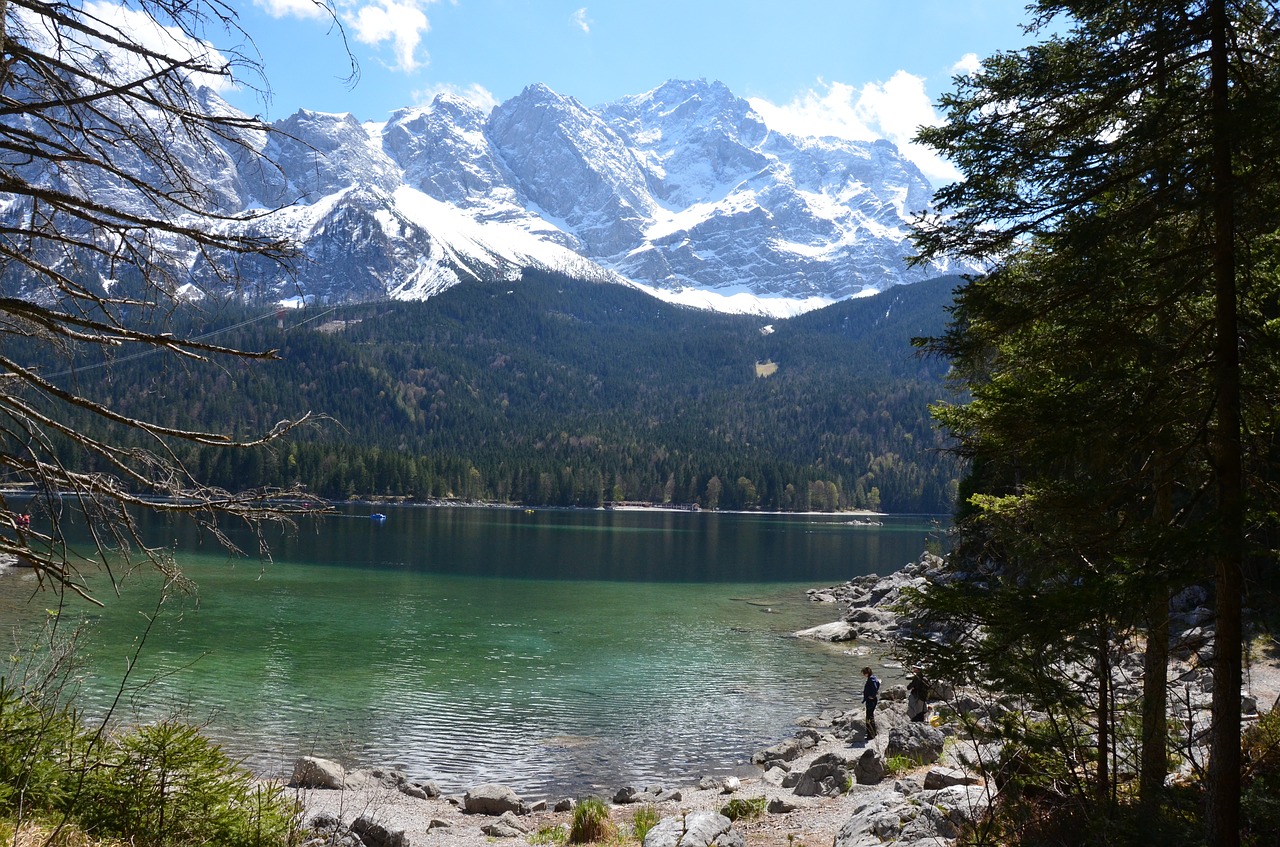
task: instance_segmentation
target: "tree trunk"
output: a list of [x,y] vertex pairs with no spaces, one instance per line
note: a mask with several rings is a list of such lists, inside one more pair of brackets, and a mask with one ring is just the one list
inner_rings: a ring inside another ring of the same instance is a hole
[[1218,543],[1215,555],[1216,625],[1211,739],[1206,814],[1208,843],[1214,847],[1238,847],[1241,780],[1241,756],[1240,743],[1242,651],[1243,482],[1240,419],[1241,397],[1235,274],[1234,219],[1226,0],[1213,0],[1209,5],[1211,29],[1211,109],[1214,185],[1214,277],[1216,348],[1216,425],[1213,435],[1217,477]]
[[[1168,580],[1161,575],[1152,591],[1146,612],[1147,633],[1144,663],[1139,795],[1143,813],[1151,817],[1157,810],[1164,794],[1164,782],[1168,772],[1168,719],[1169,597]],[[1153,518],[1158,527],[1168,527],[1172,517],[1171,488],[1164,457],[1157,459],[1155,481],[1155,506]]]
[[1164,783],[1168,772],[1168,732],[1167,705],[1169,619],[1168,615],[1169,595],[1166,587],[1153,592],[1146,614],[1148,622],[1143,684],[1142,736],[1139,795],[1145,811],[1154,811],[1159,805],[1163,796]]
[[1110,779],[1111,693],[1110,688],[1111,678],[1108,629],[1105,625],[1099,628],[1097,651],[1097,683],[1098,689],[1096,794],[1099,804],[1109,808],[1110,796]]

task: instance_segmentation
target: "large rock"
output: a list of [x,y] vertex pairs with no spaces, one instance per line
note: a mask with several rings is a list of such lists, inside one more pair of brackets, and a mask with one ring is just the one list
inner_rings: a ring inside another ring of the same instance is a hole
[[372,816],[362,815],[354,820],[350,827],[351,832],[358,836],[367,847],[409,847],[409,841],[404,830],[394,830],[376,821]]
[[852,640],[855,636],[855,628],[849,623],[843,620],[809,628],[795,632],[793,637],[832,642],[840,642]]
[[794,738],[781,742],[753,755],[752,762],[767,768],[774,766],[781,762],[787,762],[795,760],[817,744],[820,736],[811,730],[799,733]]
[[885,841],[895,841],[903,826],[902,817],[904,813],[912,814],[900,795],[887,793],[876,793],[854,808],[854,812],[837,833],[833,841],[833,847],[878,847]]
[[746,847],[743,835],[732,828],[732,822],[726,817],[714,812],[702,811],[680,816],[664,818],[646,834],[642,847]]
[[889,732],[885,753],[886,758],[892,758],[896,756],[904,756],[919,764],[932,764],[938,760],[944,747],[945,735],[938,729],[923,723],[912,722],[892,727]]
[[832,797],[842,795],[853,783],[853,773],[855,765],[837,753],[828,753],[815,759],[801,777],[794,789],[796,796],[827,796]]
[[463,808],[466,813],[499,816],[507,812],[520,813],[523,807],[522,801],[512,788],[503,785],[490,783],[472,787],[463,797]]
[[898,845],[938,845],[958,836],[963,825],[976,819],[986,806],[986,789],[970,786],[955,786],[943,790],[928,792],[909,798],[895,792],[875,792],[859,805],[837,834],[832,847],[879,847],[887,843]]
[[613,802],[620,805],[642,803],[654,804],[669,801],[681,801],[682,793],[678,790],[669,789],[660,785],[656,785],[640,789],[632,787],[623,787],[616,792],[613,798]]
[[876,749],[866,749],[856,762],[854,768],[855,781],[860,785],[872,785],[877,784],[883,780],[886,774],[886,765],[883,757]]
[[482,827],[481,831],[486,835],[497,838],[516,838],[527,834],[530,830],[521,823],[514,813],[509,811],[502,814],[496,821]]
[[942,767],[934,767],[929,770],[925,777],[923,786],[925,790],[937,790],[958,785],[977,785],[981,780],[959,769]]
[[292,776],[292,783],[295,787],[304,788],[341,789],[345,786],[346,770],[341,764],[319,757],[303,756],[296,760]]
[[971,823],[978,819],[989,809],[992,798],[986,787],[978,785],[957,785],[934,791],[927,791],[919,795],[922,804],[941,814],[941,819],[935,822],[935,833],[944,838],[955,838],[959,833],[959,828],[966,823]]

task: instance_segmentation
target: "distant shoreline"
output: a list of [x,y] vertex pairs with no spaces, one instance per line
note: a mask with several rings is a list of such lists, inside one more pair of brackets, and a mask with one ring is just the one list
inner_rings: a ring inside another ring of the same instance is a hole
[[939,516],[932,513],[888,513],[862,509],[831,511],[807,511],[692,509],[676,505],[638,505],[632,504],[612,506],[585,507],[579,506],[530,506],[519,504],[478,501],[433,500],[421,501],[374,500],[357,498],[350,500],[335,500],[321,501],[333,506],[346,506],[353,505],[375,507],[391,506],[412,508],[431,507],[447,507],[514,510],[518,511],[615,512],[652,512],[698,514],[793,516],[907,517],[914,515],[933,517]]

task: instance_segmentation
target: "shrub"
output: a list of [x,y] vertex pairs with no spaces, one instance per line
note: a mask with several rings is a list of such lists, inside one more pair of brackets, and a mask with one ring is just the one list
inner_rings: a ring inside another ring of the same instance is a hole
[[67,799],[66,791],[75,783],[74,774],[69,768],[68,753],[86,746],[88,737],[74,712],[65,706],[37,703],[30,692],[12,685],[0,676],[0,810],[12,812],[20,808],[30,811],[52,811],[61,807]]
[[574,809],[569,836],[569,843],[580,844],[602,841],[615,837],[616,829],[610,817],[608,805],[599,797],[591,796],[582,799]]
[[632,822],[633,835],[637,840],[642,842],[647,834],[660,820],[659,811],[652,805],[646,804],[635,811]]
[[721,814],[733,821],[741,819],[753,819],[763,815],[767,806],[767,798],[762,796],[753,798],[735,798],[731,800],[720,810]]
[[197,727],[174,719],[138,728],[113,741],[104,753],[104,763],[88,772],[85,793],[69,811],[91,832],[120,837],[142,847],[189,843],[214,843],[228,847],[260,847],[289,844],[296,827],[298,807],[280,786],[256,783],[251,774],[229,759],[220,746],[205,738]]

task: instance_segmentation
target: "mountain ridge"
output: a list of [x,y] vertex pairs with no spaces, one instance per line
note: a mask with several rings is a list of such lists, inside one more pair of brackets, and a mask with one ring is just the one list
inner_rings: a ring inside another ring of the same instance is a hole
[[[305,484],[309,492],[332,499],[370,496],[485,499],[529,505],[598,506],[605,500],[638,500],[783,510],[874,508],[904,512],[945,512],[952,506],[960,468],[930,418],[928,405],[946,396],[945,362],[918,356],[909,339],[941,332],[955,279],[932,280],[841,303],[781,322],[663,304],[632,288],[531,271],[516,281],[491,280],[456,286],[422,302],[385,301],[312,308],[282,315],[231,299],[175,310],[171,330],[239,349],[278,349],[280,360],[249,368],[218,361],[177,364],[160,357],[119,356],[68,363],[33,359],[33,366],[64,371],[67,391],[114,403],[120,412],[169,426],[214,431],[257,431],[315,409],[326,417],[276,450],[234,451],[176,446],[183,462],[212,484],[230,488]],[[76,423],[84,432],[102,424],[87,420]],[[757,364],[777,366],[767,378]]]
[[[303,109],[273,124],[275,131],[249,144],[250,151],[177,149],[203,185],[204,200],[235,231],[297,242],[302,258],[292,276],[253,261],[245,264],[245,289],[266,300],[335,302],[427,298],[466,280],[515,279],[526,267],[629,285],[669,301],[707,308],[784,316],[957,270],[941,265],[907,268],[909,218],[928,209],[932,190],[922,173],[889,142],[796,137],[773,130],[751,104],[719,82],[672,80],[649,91],[591,108],[538,82],[488,111],[457,95],[439,94],[429,105],[403,108],[381,123]],[[199,255],[175,249],[177,276],[189,278],[188,294],[222,293],[223,280],[202,265]],[[125,208],[145,200],[119,185],[97,185],[86,175],[85,191],[106,191]],[[211,111],[234,111],[212,91],[201,90],[198,101]],[[112,284],[115,270],[87,259],[104,289]],[[15,220],[32,211],[15,202],[3,211]]]

